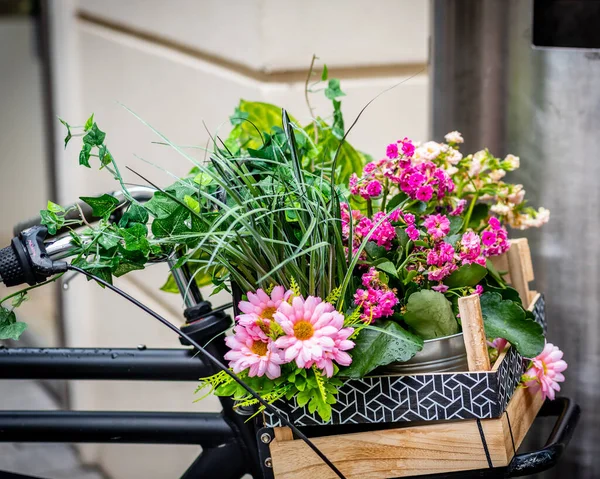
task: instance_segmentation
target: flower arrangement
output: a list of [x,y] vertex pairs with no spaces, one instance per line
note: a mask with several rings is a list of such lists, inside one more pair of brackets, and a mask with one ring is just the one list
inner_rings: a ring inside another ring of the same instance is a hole
[[[92,115],[78,133],[67,123],[66,145],[74,135],[84,136],[78,162],[88,168],[92,157],[118,181],[132,205],[116,225],[108,220],[118,201],[109,195],[85,199],[101,222],[71,236],[80,249],[75,264],[107,280],[178,253],[177,267],[187,265],[199,285],[213,284],[216,292],[233,286],[244,291],[232,335],[225,338],[229,367],[269,401],[294,398],[327,421],[343,378],[360,378],[387,364],[409,360],[422,349],[424,341],[461,332],[457,303],[460,296],[479,294],[492,355],[510,343],[526,358],[534,358],[524,380],[528,386],[539,383],[544,394],[552,398],[566,365],[553,345],[546,344],[542,330],[490,260],[511,248],[506,227],[521,229],[540,226],[549,220],[549,211],[528,207],[523,186],[504,182],[503,176],[519,167],[519,158],[512,155],[499,159],[486,149],[466,156],[459,150],[464,138],[457,131],[447,134],[444,142],[415,143],[407,137],[389,144],[382,159],[375,160],[349,145],[340,106],[343,93],[337,80],[327,78],[326,69],[319,83],[334,107],[332,120],[315,117],[306,127],[274,105],[242,101],[231,118],[232,131],[227,139],[215,139],[208,163],[200,163],[157,131],[163,144],[175,150],[193,164],[189,175],[156,192],[150,201],[142,205],[128,195],[126,185]],[[223,372],[203,379],[198,389],[233,397],[244,407],[257,402]],[[66,224],[66,209],[51,203],[41,215],[51,234]],[[171,277],[162,289],[172,291],[176,285]]]

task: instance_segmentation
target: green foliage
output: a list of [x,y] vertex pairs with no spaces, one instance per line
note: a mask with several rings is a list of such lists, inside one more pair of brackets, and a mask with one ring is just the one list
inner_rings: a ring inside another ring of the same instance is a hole
[[461,266],[444,280],[444,284],[451,288],[475,286],[487,275],[488,271],[484,266],[474,263]]
[[17,321],[14,311],[8,309],[0,305],[0,340],[10,339],[14,340],[18,340],[22,333],[26,330],[27,326],[26,323]]
[[108,194],[104,194],[99,197],[80,197],[80,199],[91,207],[93,216],[99,218],[107,218],[118,205],[120,200]]
[[490,338],[503,338],[510,342],[523,357],[532,358],[538,355],[544,349],[545,341],[542,327],[532,319],[528,317],[521,305],[511,300],[503,300],[501,294],[494,292],[484,292],[480,298],[486,336]]
[[334,100],[340,97],[345,96],[345,93],[341,90],[340,83],[339,79],[330,79],[327,87],[325,90],[325,95],[329,100]]
[[450,303],[443,294],[430,290],[421,290],[410,295],[406,307],[406,311],[403,317],[404,321],[420,336],[424,339],[433,339],[459,333],[459,328]]
[[355,346],[352,352],[353,361],[351,365],[341,370],[340,376],[355,378],[363,377],[378,367],[386,365],[396,361],[406,361],[423,348],[423,339],[418,336],[407,331],[394,321],[384,321],[381,327],[367,326],[362,329],[355,340]]

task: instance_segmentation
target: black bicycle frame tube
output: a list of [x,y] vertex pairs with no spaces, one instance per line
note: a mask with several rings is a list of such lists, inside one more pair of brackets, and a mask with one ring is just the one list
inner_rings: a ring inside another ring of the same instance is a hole
[[170,381],[196,381],[201,377],[211,375],[210,371],[194,349],[145,349],[141,347],[137,349],[111,349],[89,348],[80,349],[66,348],[0,348],[0,379],[28,379],[95,380],[147,380]]
[[140,412],[121,412],[117,411],[105,412],[69,411],[0,411],[0,442],[31,442],[126,443],[151,444],[196,444],[206,448],[217,447],[235,438],[234,430],[228,421],[219,413]]

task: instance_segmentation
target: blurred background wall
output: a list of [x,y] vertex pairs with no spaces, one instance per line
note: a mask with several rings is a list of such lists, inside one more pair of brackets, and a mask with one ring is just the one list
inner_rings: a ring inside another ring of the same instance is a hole
[[[176,143],[206,145],[207,131],[227,133],[228,119],[240,98],[271,102],[285,107],[304,123],[310,118],[304,99],[304,83],[313,52],[329,67],[330,75],[342,79],[344,113],[349,122],[367,102],[383,90],[413,75],[411,80],[383,96],[368,109],[348,139],[357,147],[374,155],[382,154],[386,144],[404,136],[427,139],[429,102],[427,63],[429,28],[429,0],[337,0],[331,1],[301,0],[52,0],[48,1],[53,112],[73,124],[82,124],[91,113],[107,135],[107,142],[123,171],[126,164],[157,182],[169,182],[168,177],[136,156],[179,174],[190,169],[188,161],[153,143],[158,138],[116,103],[124,103]],[[53,156],[57,186],[54,201],[66,204],[81,196],[115,190],[116,184],[109,174],[77,166],[77,146],[63,148],[64,131],[58,121],[54,121],[54,151],[43,135],[40,59],[35,51],[36,27],[30,20],[13,17],[0,24],[0,141],[3,151],[0,187],[3,216],[0,235],[5,244],[11,237],[12,224],[41,210],[49,196],[48,158]],[[69,282],[68,290],[62,291],[64,340],[67,346],[112,347],[178,347],[177,337],[112,294],[78,278]],[[219,404],[210,398],[192,405],[194,384],[176,383],[71,382],[67,405],[80,410],[216,410]],[[192,446],[85,445],[79,448],[85,461],[100,465],[108,477],[117,479],[178,477],[200,451]],[[120,279],[119,285],[173,321],[181,322],[181,299],[158,291],[166,276],[166,267],[156,266]],[[29,301],[27,321],[33,325],[22,341],[46,346],[60,344],[56,314],[51,306],[57,297],[48,290]],[[328,104],[315,94],[314,102],[321,114],[329,114]],[[127,179],[137,183],[140,179],[126,172]],[[212,302],[218,304],[227,298],[222,297]],[[4,154],[9,143],[11,155]]]

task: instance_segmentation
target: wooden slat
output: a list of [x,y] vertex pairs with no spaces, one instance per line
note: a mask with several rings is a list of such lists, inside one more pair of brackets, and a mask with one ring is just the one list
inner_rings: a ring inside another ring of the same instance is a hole
[[506,253],[499,256],[495,256],[490,258],[491,261],[496,270],[501,273],[506,273],[502,276],[507,283],[512,284],[511,281],[508,261],[508,257]]
[[[316,438],[312,439],[318,448],[350,479],[378,479],[488,468],[476,421],[466,420],[428,425]],[[276,479],[295,479],[336,478],[335,474],[300,440],[275,440],[270,445],[274,471]],[[540,394],[534,394],[528,389],[520,388],[515,393],[507,409],[511,424],[515,447],[519,446],[543,402]],[[507,465],[513,455],[513,447],[506,414],[500,419],[481,420],[481,422],[493,465],[499,467]]]
[[469,371],[473,372],[482,371],[490,371],[491,367],[486,340],[485,332],[479,297],[477,294],[465,297],[458,298],[458,304],[466,349]]
[[529,304],[530,300],[529,289],[529,282],[534,279],[531,257],[529,246],[526,238],[518,238],[510,241],[511,246],[507,253],[509,269],[512,287],[517,290],[523,304]]
[[294,439],[293,433],[291,429],[288,427],[275,427],[274,430],[274,435],[276,440],[281,442],[282,441],[290,441]]

